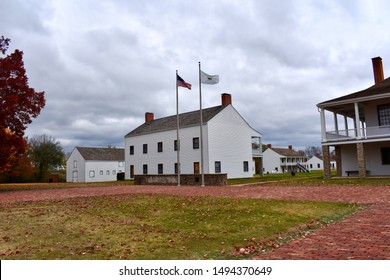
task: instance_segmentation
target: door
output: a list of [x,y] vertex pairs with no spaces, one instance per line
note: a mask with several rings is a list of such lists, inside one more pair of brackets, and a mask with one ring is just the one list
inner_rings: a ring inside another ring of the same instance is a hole
[[72,176],[72,182],[78,182],[78,171],[73,171]]
[[200,166],[199,162],[194,162],[194,174],[199,174],[200,172]]
[[130,165],[130,178],[134,178],[134,165]]

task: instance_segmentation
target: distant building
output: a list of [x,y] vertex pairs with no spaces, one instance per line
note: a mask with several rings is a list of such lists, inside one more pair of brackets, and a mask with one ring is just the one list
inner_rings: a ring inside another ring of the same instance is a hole
[[323,162],[322,157],[318,156],[314,155],[316,156],[312,156],[307,162],[307,169],[310,171],[319,170],[323,170]]
[[112,148],[102,148],[80,147],[75,147],[67,161],[66,176],[66,182],[93,182],[116,181],[118,173],[123,173],[125,170],[124,149]]
[[[371,175],[379,176],[384,175],[390,175],[390,78],[384,79],[382,60],[379,56],[372,59],[375,85],[363,90],[317,104],[321,115],[321,125],[322,145],[324,161],[324,173],[326,178],[331,178],[330,165],[330,147],[333,146],[336,154],[337,166],[337,176],[354,176],[364,177]],[[331,113],[331,122],[327,124],[326,113]]]
[[290,172],[307,171],[307,157],[303,153],[293,150],[292,146],[290,146],[286,149],[287,148],[274,148],[269,143],[267,149],[263,153],[263,163],[264,173],[279,173]]
[[[226,173],[228,178],[252,177],[254,173],[261,173],[261,134],[252,128],[235,109],[232,105],[231,95],[225,93],[221,95],[222,100],[221,105],[209,108],[203,109],[203,124],[204,174]],[[153,113],[146,113],[144,123],[127,134],[125,138],[126,179],[130,179],[139,174],[177,174],[177,131],[176,115],[155,119]],[[180,132],[180,156],[181,174],[196,174],[201,172],[200,131],[200,110],[179,114]]]
[[[313,155],[307,162],[307,169],[310,171],[319,170],[323,170],[323,161],[322,156],[317,155]],[[330,164],[331,169],[336,169],[336,160],[332,158],[331,157]]]

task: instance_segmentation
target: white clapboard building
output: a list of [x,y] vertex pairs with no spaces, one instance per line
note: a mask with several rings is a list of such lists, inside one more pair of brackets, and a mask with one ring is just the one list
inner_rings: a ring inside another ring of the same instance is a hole
[[[236,110],[232,105],[232,98],[230,94],[223,93],[221,105],[201,110],[203,122],[202,128],[204,153],[204,174],[226,173],[228,178],[252,177],[254,173],[261,173],[261,134],[251,127]],[[153,113],[145,113],[145,122],[130,132],[125,136],[125,149],[126,179],[130,179],[139,174],[177,174],[177,146],[176,142],[177,136],[177,115],[155,119]],[[179,114],[180,130],[180,174],[196,174],[201,172],[200,125],[200,110]]]
[[118,173],[124,173],[125,169],[124,152],[124,148],[105,148],[83,147],[75,147],[67,161],[66,176],[66,182],[95,182],[116,181],[117,179]]

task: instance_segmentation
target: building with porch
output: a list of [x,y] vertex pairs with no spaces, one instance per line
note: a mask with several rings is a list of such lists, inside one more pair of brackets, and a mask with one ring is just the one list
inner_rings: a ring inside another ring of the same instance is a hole
[[[197,174],[201,172],[200,123],[200,110],[179,114],[180,133],[180,145],[177,144],[177,115],[154,119],[154,114],[149,112],[145,113],[145,122],[130,132],[125,136],[125,162],[126,166],[125,179],[132,179],[136,175],[178,174],[177,148],[180,147],[180,174]],[[262,135],[251,127],[236,110],[232,105],[232,96],[224,92],[221,96],[221,105],[201,110],[203,123],[202,128],[203,140],[204,174],[214,174],[223,173],[227,174],[227,178],[236,178],[251,177],[262,172],[261,159],[262,155],[261,148],[261,139]]]
[[[373,176],[390,175],[390,78],[384,79],[382,60],[379,56],[372,59],[375,84],[369,88],[337,98],[316,104],[320,111],[321,121],[321,140],[323,152],[324,168],[324,178],[331,178],[330,165],[330,147],[333,146],[336,154],[337,176],[350,176],[355,175],[360,177]],[[333,124],[328,124],[327,114],[330,114]]]
[[308,171],[306,167],[307,167],[307,157],[302,153],[294,150],[291,145],[287,148],[276,148],[272,147],[272,144],[268,144],[266,149],[263,153],[263,159],[264,173],[275,173],[296,172],[301,171],[305,172]]

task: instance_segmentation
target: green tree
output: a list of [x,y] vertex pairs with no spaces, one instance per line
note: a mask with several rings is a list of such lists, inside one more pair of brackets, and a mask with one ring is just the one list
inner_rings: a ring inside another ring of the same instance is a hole
[[29,145],[29,154],[33,165],[37,170],[37,180],[42,182],[47,180],[50,171],[59,167],[64,164],[65,155],[59,141],[57,141],[52,137],[44,134],[35,136],[28,141]]

